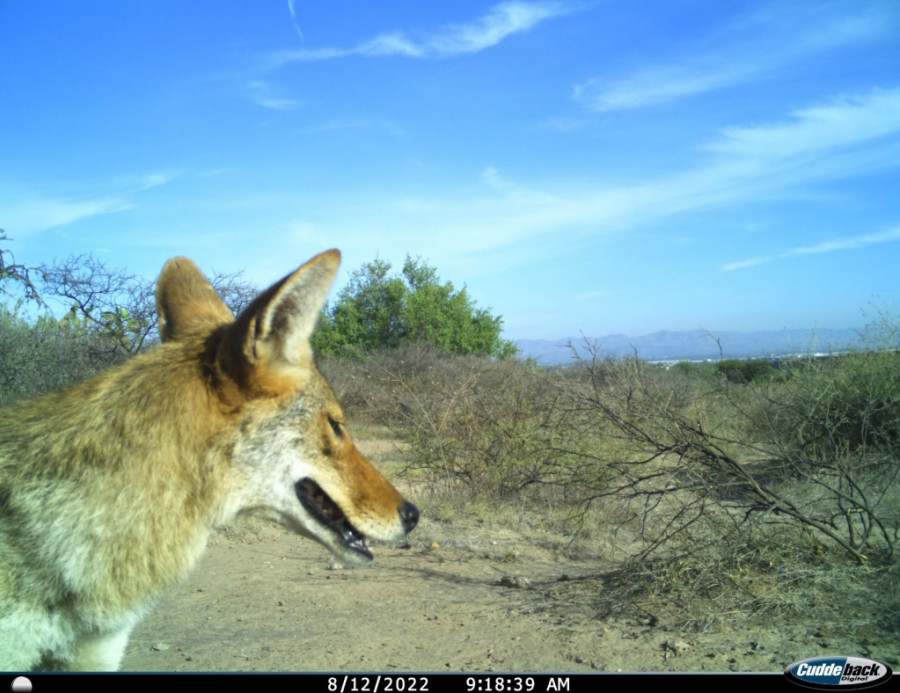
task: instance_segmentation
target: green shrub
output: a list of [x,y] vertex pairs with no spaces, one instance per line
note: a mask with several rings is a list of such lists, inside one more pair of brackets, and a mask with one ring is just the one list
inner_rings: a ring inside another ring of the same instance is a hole
[[888,351],[858,353],[824,359],[815,359],[799,363],[790,372],[790,381],[770,398],[770,404],[778,415],[774,420],[777,434],[795,448],[795,454],[821,459],[831,459],[849,452],[880,453],[896,458],[900,452],[900,353]]
[[17,314],[0,307],[0,406],[19,400],[57,390],[65,386],[79,382],[122,360],[123,356],[103,335],[86,330],[74,323],[41,316],[31,325]]
[[457,291],[451,282],[441,283],[435,269],[416,259],[407,257],[401,275],[390,274],[391,266],[387,261],[376,260],[353,272],[349,283],[324,311],[312,341],[317,352],[324,355],[358,357],[370,352],[397,347],[406,344],[426,344],[452,354],[473,354],[506,358],[516,353],[513,343],[501,338],[502,318],[476,306],[464,287]]
[[716,372],[724,377],[729,381],[735,383],[750,383],[772,375],[776,369],[770,361],[761,359],[748,360],[730,359],[726,359],[718,362],[716,366]]

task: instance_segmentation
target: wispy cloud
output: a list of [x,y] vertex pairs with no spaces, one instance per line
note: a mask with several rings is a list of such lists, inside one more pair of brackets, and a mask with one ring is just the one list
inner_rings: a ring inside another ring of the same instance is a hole
[[303,40],[304,36],[302,31],[297,20],[295,8],[295,0],[287,0],[288,9],[291,19],[292,24],[295,30],[299,37]]
[[600,79],[592,78],[572,87],[572,99],[583,103],[594,111],[605,112],[650,106],[688,96],[729,86],[745,80],[761,68],[749,65],[728,65],[724,67],[718,66],[657,66],[646,68],[620,81],[609,84]]
[[593,290],[576,294],[570,299],[576,302],[589,302],[610,297],[615,293],[611,290]]
[[258,105],[268,109],[282,111],[299,109],[303,104],[301,101],[284,96],[281,90],[268,82],[261,80],[253,80],[246,82],[243,86],[243,93],[252,101]]
[[134,208],[133,204],[124,199],[115,197],[83,199],[48,198],[37,196],[27,196],[7,201],[3,204],[5,229],[13,236],[26,236],[49,229],[66,226],[81,220],[101,215],[121,212]]
[[345,118],[343,119],[332,119],[308,128],[306,132],[328,132],[346,130],[377,130],[385,132],[397,138],[401,138],[406,136],[406,132],[396,123],[387,119],[357,118]]
[[179,174],[171,172],[159,172],[146,175],[139,179],[138,184],[135,186],[138,191],[144,191],[165,185],[177,178]]
[[593,77],[574,86],[571,93],[573,99],[598,112],[606,112],[651,106],[760,79],[775,70],[815,53],[844,47],[851,44],[884,39],[897,27],[897,16],[879,5],[866,4],[806,6],[775,3],[758,10],[704,40],[705,46],[685,50],[685,55],[668,63],[639,67],[626,77],[615,79]]
[[583,193],[576,205],[586,217],[601,220],[619,220],[628,224],[680,212],[803,194],[804,186],[828,180],[838,180],[900,164],[898,157],[900,126],[900,87],[890,90],[875,90],[859,95],[846,95],[795,112],[782,121],[753,127],[737,127],[724,130],[704,148],[712,155],[706,162],[660,179],[650,180],[634,186]]
[[481,173],[481,179],[490,189],[514,199],[534,203],[552,203],[558,199],[543,191],[527,187],[503,177],[495,167],[487,167]]
[[395,56],[414,58],[444,58],[479,52],[495,46],[509,37],[529,30],[546,20],[572,11],[560,2],[535,2],[511,1],[495,5],[483,16],[469,23],[449,25],[432,32],[418,32],[414,34],[401,30],[380,34],[355,46],[346,48],[329,47],[284,51],[271,56],[269,67],[273,68],[287,63],[317,61],[354,56],[374,57]]
[[807,255],[830,253],[856,249],[874,245],[900,241],[900,226],[881,232],[871,233],[825,241],[814,245],[797,247],[778,254],[767,256],[760,256],[730,263],[723,266],[722,270],[728,272],[752,267],[778,260]]
[[841,96],[829,103],[795,111],[788,122],[767,127],[747,128],[730,128],[722,131],[722,137],[709,145],[709,149],[733,157],[760,159],[787,159],[818,151],[830,151],[851,146],[897,132],[900,128],[900,89],[879,89],[863,95]]
[[140,194],[169,183],[179,175],[167,171],[138,176],[127,176],[101,186],[108,192],[91,192],[51,194],[22,190],[19,184],[7,185],[0,180],[0,206],[3,210],[4,229],[14,236],[27,236],[47,230],[68,226],[77,222],[99,216],[129,211],[139,205],[136,201]]
[[[624,232],[642,225],[655,223],[677,214],[807,195],[814,184],[851,178],[886,167],[900,166],[900,88],[842,97],[798,111],[781,121],[753,128],[729,128],[705,148],[706,160],[665,177],[651,178],[633,185],[613,186],[584,182],[540,187],[510,179],[492,166],[480,171],[481,193],[405,200],[379,212],[379,201],[367,208],[373,221],[381,216],[390,220],[391,232],[400,235],[408,222],[410,241],[422,245],[422,219],[428,219],[430,254],[443,257],[482,255],[485,263],[498,262],[492,251],[503,254],[503,263],[515,247],[522,257],[561,252],[588,239],[603,234]],[[862,244],[893,240],[896,230],[797,249],[777,256],[756,257],[729,264],[728,271],[752,266],[778,257],[843,249]]]

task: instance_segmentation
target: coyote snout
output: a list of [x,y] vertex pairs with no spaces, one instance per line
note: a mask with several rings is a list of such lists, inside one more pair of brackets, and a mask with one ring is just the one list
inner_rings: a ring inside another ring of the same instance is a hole
[[367,540],[400,540],[417,525],[419,514],[355,447],[336,398],[314,364],[309,340],[339,265],[340,253],[331,249],[264,291],[236,320],[195,265],[184,257],[168,261],[159,278],[157,300],[162,345],[82,384],[5,410],[0,416],[0,670],[61,669],[105,670],[118,668],[131,630],[162,589],[185,575],[200,557],[212,530],[246,511],[265,515],[298,533],[317,540],[343,559],[362,563],[373,558]]

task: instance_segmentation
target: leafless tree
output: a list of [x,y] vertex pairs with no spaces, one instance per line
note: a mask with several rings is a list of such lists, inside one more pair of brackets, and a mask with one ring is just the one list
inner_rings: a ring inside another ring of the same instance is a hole
[[[128,354],[136,353],[158,340],[155,298],[155,281],[136,276],[123,270],[110,268],[106,263],[91,254],[70,257],[63,261],[42,265],[37,269],[41,276],[42,294],[69,302],[70,308],[65,320],[77,320],[106,337],[106,348]],[[214,273],[210,282],[232,311],[237,312],[247,306],[257,292],[254,286],[243,279],[240,272],[232,273]]]
[[[4,284],[9,280],[19,285],[24,291],[26,300],[41,301],[40,296],[31,278],[31,269],[24,265],[16,262],[13,254],[9,249],[0,248],[0,290],[5,290]],[[9,238],[4,230],[0,229],[0,243],[14,240]]]

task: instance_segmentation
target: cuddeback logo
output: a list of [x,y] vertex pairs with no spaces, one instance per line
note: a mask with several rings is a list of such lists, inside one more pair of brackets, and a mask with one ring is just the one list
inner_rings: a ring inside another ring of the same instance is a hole
[[794,683],[811,688],[822,689],[837,687],[858,689],[878,685],[888,680],[892,674],[890,667],[875,661],[863,658],[840,656],[827,656],[804,659],[792,664],[783,671],[787,678]]

